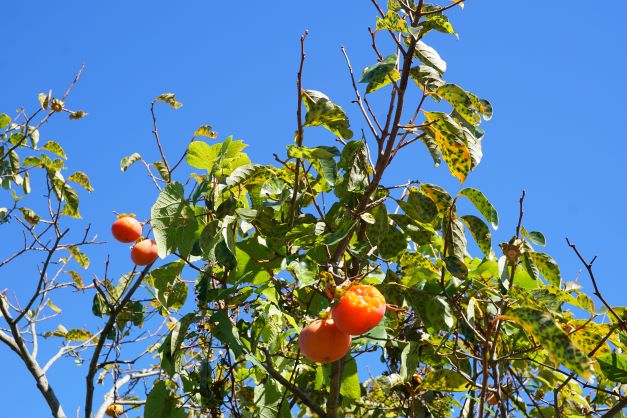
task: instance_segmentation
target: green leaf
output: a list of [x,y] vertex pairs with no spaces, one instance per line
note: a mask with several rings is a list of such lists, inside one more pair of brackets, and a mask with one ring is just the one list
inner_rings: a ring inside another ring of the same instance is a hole
[[72,245],[67,248],[72,258],[73,258],[77,261],[79,265],[85,269],[89,268],[90,261],[87,255],[86,255],[82,252],[81,251],[78,246],[74,245]]
[[426,118],[429,125],[424,128],[434,139],[452,175],[459,179],[463,183],[467,176],[471,168],[472,164],[471,155],[467,145],[464,141],[461,127],[447,114],[440,112],[424,112]]
[[158,380],[149,393],[146,399],[146,403],[144,407],[144,418],[187,418],[188,416],[186,412],[178,404],[176,396],[167,389],[166,384],[163,380]]
[[86,330],[80,329],[71,329],[66,333],[64,337],[65,337],[66,341],[86,341],[92,338],[92,334]]
[[385,236],[379,243],[379,250],[382,257],[386,259],[390,260],[399,255],[399,253],[407,248],[407,239],[399,229],[395,227],[390,226]]
[[542,345],[551,357],[568,368],[586,379],[590,378],[591,372],[591,365],[590,360],[585,353],[580,350],[569,338],[567,334],[558,326],[549,312],[525,307],[517,307],[501,317],[512,320],[522,326],[527,332],[533,336],[536,341]]
[[93,187],[90,184],[89,177],[83,172],[78,171],[74,173],[68,177],[67,181],[72,181],[80,185],[88,191],[90,192],[93,191]]
[[300,288],[308,286],[316,283],[318,276],[318,268],[317,264],[306,258],[303,258],[299,260],[293,260],[287,265],[287,269],[293,271],[298,281],[298,287]]
[[421,41],[417,41],[415,50],[414,55],[422,62],[426,65],[431,67],[438,71],[440,75],[444,73],[447,67],[446,63],[439,55],[436,50]]
[[439,167],[441,163],[440,154],[437,144],[433,136],[432,136],[426,132],[425,133],[421,140],[427,148],[433,160],[435,167]]
[[[434,92],[441,86],[446,83],[441,79],[440,73],[437,70],[430,66],[424,65],[420,65],[410,69],[410,77],[422,90],[430,92]],[[437,99],[437,96],[434,97]]]
[[283,402],[282,412],[278,410],[283,394],[275,380],[269,379],[262,384],[255,385],[253,393],[255,409],[258,413],[254,415],[263,418],[269,418],[286,417],[290,416],[288,402]]
[[40,148],[43,149],[53,153],[65,159],[67,158],[66,154],[61,145],[56,142],[51,140],[52,141],[49,141]]
[[32,210],[28,208],[24,207],[20,207],[19,210],[21,212],[24,219],[27,222],[32,226],[38,224],[41,218]]
[[377,16],[376,25],[376,30],[382,30],[394,31],[404,33],[408,33],[408,26],[406,21],[399,16],[396,12],[392,10],[388,10],[383,18]]
[[453,204],[453,200],[446,190],[439,186],[431,184],[426,183],[422,183],[420,187],[421,191],[432,199],[436,204],[440,213],[447,213],[449,208]]
[[442,14],[433,14],[428,17],[426,21],[422,22],[422,26],[421,28],[423,36],[429,31],[433,29],[446,34],[450,34],[457,35],[454,29],[446,15]]
[[457,112],[460,115],[469,123],[474,126],[479,124],[481,120],[479,112],[474,106],[474,104],[465,90],[455,84],[445,84],[437,89],[436,94],[448,102]]
[[425,325],[430,331],[440,332],[440,331],[452,328],[455,321],[450,306],[444,297],[440,296],[430,297],[425,297],[421,295],[420,297],[413,296],[408,302],[413,306],[419,314]]
[[232,137],[228,137],[224,142],[211,145],[201,141],[195,141],[189,145],[186,159],[188,164],[193,167],[207,170],[210,175],[217,173],[228,175],[234,171],[238,167],[250,164],[250,161],[245,153],[241,151],[247,146],[240,140],[233,141]]
[[169,263],[151,271],[152,284],[156,291],[156,296],[158,300],[165,308],[180,309],[183,305],[187,296],[187,285],[180,280],[180,275],[185,264],[183,261],[178,261]]
[[172,93],[164,93],[159,96],[154,100],[157,102],[163,102],[169,104],[172,108],[177,109],[183,106],[183,104],[177,101],[176,100],[176,95]]
[[498,224],[499,220],[497,211],[482,192],[476,189],[472,188],[465,188],[460,191],[459,195],[468,198],[471,202],[484,217],[492,226],[495,230],[498,228]]
[[420,386],[422,390],[457,392],[467,391],[470,384],[460,373],[447,369],[441,369],[432,371],[426,374]]
[[373,92],[389,84],[393,81],[397,81],[400,77],[400,75],[396,69],[396,65],[398,58],[396,54],[392,54],[381,61],[369,67],[366,67],[359,81],[361,83],[367,83],[366,94]]
[[464,260],[467,250],[467,241],[465,235],[464,226],[462,222],[458,219],[454,219],[450,224],[450,229],[446,232],[448,232],[449,245],[448,255],[452,255],[456,257],[460,260]]
[[421,345],[415,342],[410,342],[404,347],[400,357],[401,361],[400,374],[403,379],[406,380],[410,379],[416,371],[418,366],[420,362],[420,357]]
[[350,129],[350,123],[343,109],[338,105],[332,102],[327,96],[320,92],[312,90],[304,90],[302,96],[307,111],[305,119],[305,126],[323,126],[337,136],[344,139],[349,139],[353,137],[353,133]]
[[184,189],[182,185],[176,181],[167,185],[161,192],[155,203],[151,209],[151,223],[158,248],[159,255],[162,259],[172,252],[176,250],[177,244],[176,235],[181,223],[180,217],[186,204],[184,196]]
[[245,347],[240,339],[238,332],[234,327],[226,313],[222,311],[218,311],[212,315],[209,321],[216,325],[212,328],[212,334],[217,338],[231,350],[232,350],[237,358],[245,352]]
[[409,191],[407,201],[399,201],[397,202],[407,216],[416,221],[423,224],[428,224],[434,221],[438,213],[437,207],[434,201],[428,196],[422,193],[418,188],[412,187]]
[[1,113],[0,116],[0,129],[3,129],[10,124],[11,120],[11,119],[7,114]]
[[613,353],[595,357],[605,377],[614,382],[623,384],[627,384],[627,355],[615,353]]
[[521,227],[521,234],[527,238],[530,242],[537,245],[544,246],[546,245],[546,240],[544,234],[538,231],[533,231],[527,232],[523,225],[523,227]]
[[356,223],[354,219],[350,221],[344,221],[338,228],[335,232],[326,235],[324,241],[325,245],[334,245],[338,243],[344,239],[353,229]]
[[312,148],[301,146],[301,147],[294,145],[288,145],[287,150],[288,156],[289,158],[308,159],[327,159],[339,156],[341,152],[336,148],[338,147],[320,146]]
[[347,401],[352,402],[361,398],[361,389],[358,374],[357,365],[355,360],[351,358],[344,363],[344,367],[342,371],[342,377],[340,389],[340,393]]
[[445,264],[447,270],[452,275],[460,279],[466,279],[468,274],[468,268],[462,259],[454,255],[450,255],[443,260]]
[[491,234],[487,225],[478,217],[471,215],[465,215],[460,218],[462,222],[466,225],[472,236],[478,245],[485,257],[489,259],[492,257],[491,240]]
[[124,172],[137,161],[141,160],[142,157],[138,153],[134,153],[129,156],[123,157],[120,163],[120,165],[121,171]]
[[534,252],[529,252],[528,255],[531,260],[545,279],[554,286],[559,288],[561,283],[560,270],[558,265],[556,261],[548,255],[544,253]]
[[194,132],[194,136],[202,136],[207,137],[213,139],[217,138],[217,132],[213,131],[213,128],[209,125],[202,125]]

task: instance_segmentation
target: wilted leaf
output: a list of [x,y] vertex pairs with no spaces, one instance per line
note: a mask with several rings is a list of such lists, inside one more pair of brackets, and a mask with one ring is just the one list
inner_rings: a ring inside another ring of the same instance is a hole
[[158,102],[163,102],[169,104],[172,108],[176,109],[181,108],[183,104],[177,101],[176,100],[176,95],[172,93],[164,93],[159,96],[154,100]]
[[129,156],[123,157],[120,163],[120,165],[121,171],[125,172],[132,165],[137,161],[141,160],[142,157],[138,153],[134,153]]

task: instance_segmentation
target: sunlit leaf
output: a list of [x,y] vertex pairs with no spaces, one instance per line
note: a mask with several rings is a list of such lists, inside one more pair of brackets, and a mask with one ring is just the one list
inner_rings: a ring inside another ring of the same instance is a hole
[[580,350],[569,338],[567,334],[557,325],[549,312],[523,307],[519,307],[508,311],[503,318],[512,320],[522,326],[528,333],[532,335],[537,342],[542,345],[551,357],[571,370],[587,379],[591,374],[591,365],[590,360],[585,353]]
[[123,157],[120,163],[120,165],[121,171],[125,172],[132,165],[136,162],[142,159],[139,153],[134,153],[129,156]]
[[340,138],[349,139],[353,137],[353,133],[350,129],[350,123],[343,109],[338,105],[334,103],[325,95],[319,91],[311,90],[304,90],[302,95],[307,111],[305,118],[305,126],[323,126]]
[[457,392],[467,391],[470,385],[468,381],[461,375],[453,370],[445,369],[441,369],[439,370],[435,370],[426,374],[420,386],[422,390],[446,391]]
[[496,210],[490,202],[482,192],[476,189],[472,188],[463,188],[459,193],[459,195],[468,198],[471,202],[484,217],[492,226],[496,230],[498,227],[499,218],[498,220],[498,214]]
[[158,102],[163,102],[169,104],[172,108],[177,109],[183,106],[183,104],[177,101],[176,100],[176,95],[172,93],[164,93],[159,96],[154,100]]

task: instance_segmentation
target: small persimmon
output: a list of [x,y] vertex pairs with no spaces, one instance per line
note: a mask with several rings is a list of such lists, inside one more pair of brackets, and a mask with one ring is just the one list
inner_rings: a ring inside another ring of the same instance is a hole
[[131,258],[134,263],[139,266],[144,266],[150,264],[156,260],[158,256],[158,251],[157,246],[155,241],[150,239],[146,239],[139,242],[132,247],[131,254]]
[[119,404],[113,403],[106,408],[105,414],[110,417],[117,418],[121,416],[124,410],[123,406]]
[[331,310],[333,319],[337,327],[342,331],[350,335],[359,335],[368,332],[378,324],[384,316],[386,309],[386,302],[384,296],[373,285],[354,285],[347,290],[341,297],[338,303]]
[[133,242],[140,238],[142,233],[142,226],[140,222],[131,216],[121,216],[113,223],[111,228],[112,234],[116,240],[124,243],[128,243]]
[[301,330],[298,341],[300,350],[306,357],[315,362],[323,363],[336,361],[342,358],[349,352],[351,343],[351,337],[338,329],[335,325],[333,319],[317,319]]

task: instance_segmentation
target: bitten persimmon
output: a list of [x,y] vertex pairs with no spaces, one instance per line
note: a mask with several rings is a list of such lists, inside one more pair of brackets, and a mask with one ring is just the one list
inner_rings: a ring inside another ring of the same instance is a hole
[[301,351],[306,357],[315,362],[323,363],[336,361],[342,358],[349,352],[351,343],[351,337],[338,329],[335,325],[333,319],[320,319],[314,321],[307,326],[303,328],[299,335],[298,343]]
[[368,285],[354,285],[348,289],[344,295],[342,295],[338,303],[331,309],[332,317],[338,329],[350,335],[359,335],[367,332],[373,328],[380,322],[384,315],[386,310],[386,302],[384,296],[374,286]]
[[124,243],[128,243],[133,242],[140,238],[142,233],[142,226],[140,222],[131,216],[122,216],[113,223],[111,228],[114,238],[119,241]]
[[124,409],[122,405],[113,403],[114,404],[109,405],[106,410],[105,413],[107,416],[117,418],[121,416],[123,412]]
[[157,246],[155,241],[150,239],[146,239],[139,242],[132,247],[131,254],[131,258],[134,263],[139,266],[147,265],[153,262],[157,259],[158,255],[158,251]]

